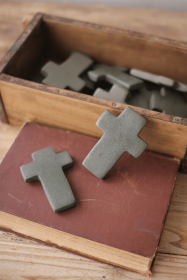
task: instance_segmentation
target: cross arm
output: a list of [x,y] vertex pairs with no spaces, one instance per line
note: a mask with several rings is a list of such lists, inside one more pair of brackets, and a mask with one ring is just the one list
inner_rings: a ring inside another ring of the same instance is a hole
[[117,71],[111,73],[107,73],[106,78],[107,81],[113,84],[116,84],[129,90],[133,90],[141,88],[143,85],[144,84],[143,81],[135,77],[129,75],[125,73],[120,71],[117,68]]
[[63,153],[56,154],[57,159],[60,165],[62,166],[63,170],[67,169],[72,166],[73,166],[73,161],[69,153],[67,152],[61,152]]
[[120,121],[120,128],[126,132],[126,136],[127,144],[129,141],[128,149],[124,148],[126,149],[124,150],[128,152],[136,158],[140,156],[143,151],[147,148],[148,144],[139,137],[138,135],[143,128],[146,124],[147,120],[130,107],[126,107],[122,114],[118,117]]
[[143,152],[146,148],[147,148],[148,144],[138,136],[137,136],[133,138],[132,139],[132,145],[128,150],[128,151],[133,157],[138,158]]
[[99,68],[95,68],[94,70],[88,72],[88,75],[90,79],[94,82],[97,82],[104,79],[106,75],[106,73],[105,69],[98,67]]
[[36,164],[35,162],[31,162],[31,163],[26,164],[20,167],[21,172],[26,183],[27,182],[33,182],[38,180],[37,169]]
[[106,110],[100,117],[96,123],[96,124],[103,132],[107,132],[106,131],[110,130],[110,127],[112,123],[113,123],[116,118],[110,111]]
[[78,77],[72,77],[74,78],[70,81],[69,86],[70,88],[74,90],[79,92],[80,91],[81,91],[86,84],[86,82],[82,79]]

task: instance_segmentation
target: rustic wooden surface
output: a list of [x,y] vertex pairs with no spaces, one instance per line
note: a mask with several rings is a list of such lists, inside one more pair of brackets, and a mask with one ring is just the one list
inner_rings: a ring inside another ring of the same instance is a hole
[[[187,13],[163,11],[143,9],[132,9],[91,6],[87,5],[83,6],[55,3],[33,2],[21,2],[13,3],[0,1],[0,59],[19,35],[21,31],[21,22],[24,16],[28,13],[42,12],[62,16],[128,29],[165,37],[176,40],[187,41],[187,34],[186,30],[187,22]],[[0,279],[26,279],[30,280],[43,279],[111,279],[148,279],[146,277],[108,265],[74,255],[74,254],[52,248],[24,238],[21,238],[13,234],[0,231]],[[178,174],[176,185],[167,217],[165,227],[162,236],[155,263],[154,272],[151,278],[158,279],[187,279],[187,175],[182,174]],[[2,160],[19,132],[20,128],[7,125],[0,123],[0,162]]]

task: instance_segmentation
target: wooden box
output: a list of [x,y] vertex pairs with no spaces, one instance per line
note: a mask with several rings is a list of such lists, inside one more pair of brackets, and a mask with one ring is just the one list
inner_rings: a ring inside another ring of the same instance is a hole
[[[27,80],[39,71],[46,62],[51,59],[58,62],[62,61],[74,50],[80,51],[91,55],[96,61],[112,65],[117,65],[144,70],[149,72],[166,76],[180,82],[187,84],[187,44],[185,43],[147,35],[141,33],[102,26],[38,13],[29,24],[15,43],[2,60],[0,64],[0,84],[1,106],[0,111],[1,119],[15,125],[21,125],[27,121],[32,121],[81,133],[93,136],[99,137],[103,134],[95,124],[100,115],[107,109],[118,116],[126,106],[126,105],[66,90],[35,83]],[[182,170],[186,172],[187,160],[186,156],[187,138],[187,119],[164,114],[140,108],[134,107],[134,109],[146,118],[148,122],[144,129],[141,131],[140,135],[149,145],[147,149],[160,153],[179,158],[182,163]]]

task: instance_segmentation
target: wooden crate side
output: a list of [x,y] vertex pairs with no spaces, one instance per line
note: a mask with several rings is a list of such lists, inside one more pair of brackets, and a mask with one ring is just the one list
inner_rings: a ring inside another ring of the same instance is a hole
[[1,95],[1,91],[0,93],[0,121],[5,122],[3,123],[8,123],[8,119],[6,114],[4,106]]
[[[68,90],[49,86],[42,84],[37,83],[26,80],[13,77],[5,74],[1,74],[0,76],[0,80],[4,81],[5,82],[16,84],[21,86],[28,87],[33,89],[64,96],[75,99],[92,103],[97,104],[102,106],[106,106],[110,108],[115,109],[122,111],[127,105],[120,103],[103,99],[99,98],[89,95],[83,94]],[[178,117],[171,115],[166,114],[138,107],[136,107],[136,111],[143,116],[145,116],[170,122],[187,126],[187,120],[186,118]]]
[[0,62],[0,73],[5,73],[14,76],[18,77],[21,76],[28,76],[27,71],[28,73],[28,69],[32,68],[32,64],[34,63],[33,58],[37,56],[38,52],[41,52],[42,43],[42,39],[43,37],[41,33],[40,27],[42,22],[43,14],[39,13],[35,15],[33,19],[27,27],[22,33],[14,44],[5,55]]
[[[36,44],[33,40],[33,33],[37,32],[37,30],[39,27],[42,21],[43,14],[39,13],[34,16],[34,17],[30,23],[14,44],[0,61],[0,73],[9,73],[9,74],[18,77],[22,72],[22,76],[26,74],[30,68],[30,67],[29,63],[31,58],[32,61],[32,54],[30,59],[28,53],[26,53],[26,57],[25,58],[25,53],[23,51],[25,45],[25,41],[29,39],[30,37],[29,43],[31,43],[31,47],[32,47],[33,43]],[[4,105],[2,101],[1,94],[0,95],[0,120],[3,122],[7,123],[8,121],[5,110]],[[27,62],[27,66],[22,69],[23,63],[23,61]],[[21,53],[22,58],[21,60],[20,55]]]
[[153,37],[141,33],[123,30],[115,28],[111,28],[94,24],[76,21],[68,19],[58,18],[45,15],[43,19],[48,33],[49,43],[49,48],[51,53],[55,54],[54,59],[62,59],[70,54],[74,50],[80,51],[89,54],[97,61],[108,64],[125,66],[129,68],[136,68],[153,73],[166,76],[181,82],[187,83],[187,73],[186,69],[187,59],[187,43],[179,42],[158,37]]
[[[97,137],[101,137],[103,133],[95,124],[97,120],[104,111],[107,110],[118,116],[126,106],[122,104],[120,110],[106,105],[113,103],[109,101],[102,105],[85,101],[82,93],[79,97],[83,96],[83,100],[66,97],[67,90],[62,90],[65,94],[52,94],[38,89],[38,90],[1,80],[0,84],[2,96],[9,122],[14,125],[21,125],[27,121],[32,121],[81,133]],[[186,151],[187,141],[187,126],[182,125],[161,120],[148,116],[144,115],[148,122],[139,135],[144,140],[149,144],[148,149],[160,153],[183,159]],[[132,107],[137,111],[139,111],[138,107]]]
[[21,30],[23,31],[32,20],[35,15],[34,13],[29,13],[27,14],[26,14],[22,20],[21,25]]

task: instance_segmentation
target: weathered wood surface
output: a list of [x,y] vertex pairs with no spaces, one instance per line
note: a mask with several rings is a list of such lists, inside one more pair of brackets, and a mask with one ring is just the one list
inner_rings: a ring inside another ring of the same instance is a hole
[[[127,9],[93,6],[86,5],[84,6],[36,2],[19,2],[15,3],[5,2],[0,2],[0,59],[13,43],[21,31],[20,25],[23,17],[29,12],[34,13],[38,11],[56,15],[67,17],[133,30],[164,37],[176,40],[187,41],[187,36],[186,29],[182,27],[187,26],[187,13],[162,11],[142,9]],[[81,257],[31,241],[0,230],[0,279],[71,279],[148,279],[146,277],[127,271]],[[177,181],[165,225],[160,244],[159,251],[156,258],[153,276],[154,279],[187,279],[187,175],[182,174],[178,174]],[[20,130],[20,127],[15,127],[0,123],[0,162],[2,160]]]
[[187,41],[187,35],[185,26],[187,26],[187,12],[162,11],[154,9],[134,8],[117,8],[100,6],[84,5],[74,5],[57,3],[41,2],[21,2],[2,1],[0,0],[0,58],[1,58],[17,38],[21,32],[21,23],[23,18],[29,13],[41,12],[51,14],[51,15],[62,16],[90,22],[102,24],[151,34],[176,40]]
[[[136,280],[148,279],[148,277],[120,269],[110,265],[104,264],[85,258],[60,250],[52,248],[24,238],[19,237],[13,234],[0,231],[0,238],[1,242],[0,251],[0,261],[1,267],[0,275],[1,279],[26,279],[30,280],[49,279],[53,279],[57,280],[64,279],[87,279],[85,280],[106,279],[117,280],[122,279],[127,280],[138,279]],[[187,271],[187,258],[184,256],[171,255],[158,253],[155,262],[154,272],[152,278],[163,280],[186,279]]]

